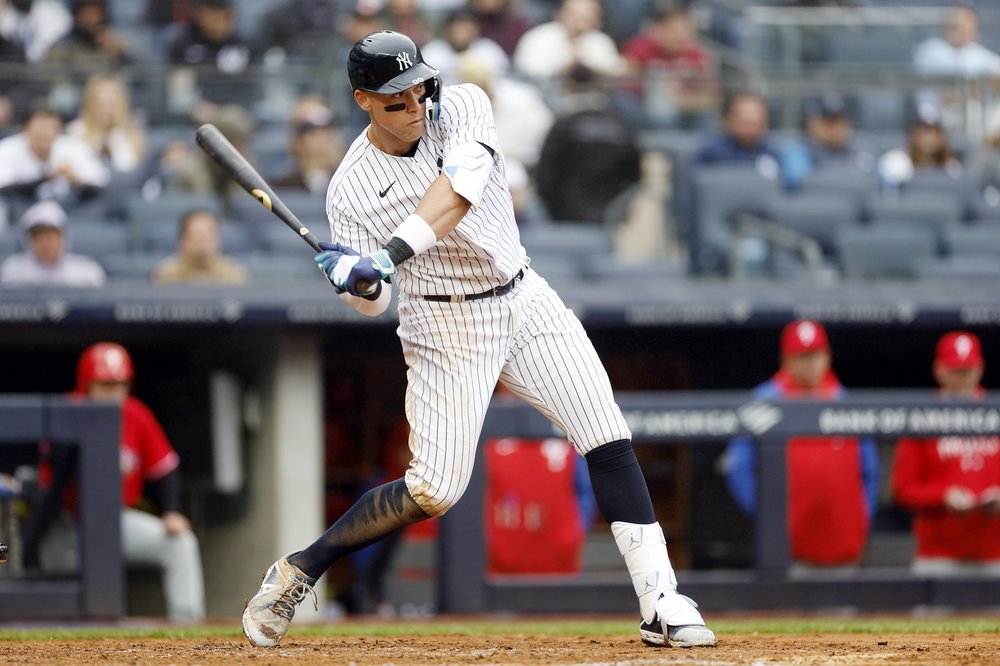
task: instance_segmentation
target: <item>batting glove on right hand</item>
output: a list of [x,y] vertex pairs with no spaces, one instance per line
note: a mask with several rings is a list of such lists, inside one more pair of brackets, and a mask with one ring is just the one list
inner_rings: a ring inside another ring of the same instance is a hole
[[337,294],[345,293],[346,289],[340,286],[334,281],[333,274],[336,267],[342,258],[347,257],[359,257],[360,253],[348,246],[342,245],[338,243],[330,243],[319,241],[319,247],[324,251],[314,256],[314,260],[320,269],[334,287]]

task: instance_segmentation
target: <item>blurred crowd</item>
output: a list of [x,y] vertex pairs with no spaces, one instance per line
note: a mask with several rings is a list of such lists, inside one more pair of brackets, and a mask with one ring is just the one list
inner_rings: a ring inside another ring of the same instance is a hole
[[[220,274],[207,263],[227,261],[226,283],[300,277],[314,271],[235,184],[196,148],[193,137],[196,126],[211,121],[243,151],[304,221],[323,224],[325,188],[345,151],[367,121],[350,99],[344,64],[349,44],[372,31],[389,27],[413,36],[446,85],[471,81],[489,93],[525,245],[540,269],[588,280],[588,256],[561,257],[534,237],[540,226],[583,227],[608,239],[591,249],[656,276],[686,275],[842,278],[964,276],[1000,248],[1000,236],[989,222],[1000,218],[1000,112],[986,99],[978,99],[981,132],[968,132],[969,101],[929,81],[985,79],[1000,75],[1000,57],[980,42],[979,14],[964,4],[949,11],[934,34],[913,33],[910,62],[897,68],[899,78],[929,76],[926,88],[809,89],[792,97],[800,120],[788,126],[786,96],[765,95],[766,83],[733,74],[733,50],[744,46],[720,27],[712,3],[677,0],[306,0],[126,2],[122,0],[2,0],[0,15],[0,260],[8,258],[0,283],[103,284],[105,280],[162,279],[164,262],[183,252],[185,219],[197,209],[215,218],[199,269],[185,272],[187,281],[214,281]],[[38,254],[38,229],[59,230],[60,251]],[[78,279],[79,254],[96,261],[105,277]],[[883,243],[899,260],[870,264],[864,252]],[[850,207],[824,205],[847,191]],[[43,215],[26,213],[41,201],[50,202]],[[930,194],[938,204],[928,208],[921,196]]]

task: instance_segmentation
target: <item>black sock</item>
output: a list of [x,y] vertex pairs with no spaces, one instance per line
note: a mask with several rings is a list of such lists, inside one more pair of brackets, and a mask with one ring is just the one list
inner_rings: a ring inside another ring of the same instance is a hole
[[319,578],[335,561],[352,552],[373,543],[399,529],[429,517],[410,496],[402,478],[373,489],[365,494],[312,545],[288,558],[289,562],[313,578]]
[[603,516],[609,524],[620,521],[638,524],[650,524],[656,522],[655,516],[647,485],[629,440],[620,440],[600,446],[585,455],[596,501]]

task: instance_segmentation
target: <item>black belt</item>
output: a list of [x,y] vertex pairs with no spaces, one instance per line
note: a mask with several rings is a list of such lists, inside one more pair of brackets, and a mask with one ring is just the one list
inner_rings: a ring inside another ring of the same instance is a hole
[[422,297],[425,301],[442,302],[460,302],[485,298],[501,296],[511,291],[524,276],[523,268],[506,284],[491,289],[481,293],[466,295],[426,295]]

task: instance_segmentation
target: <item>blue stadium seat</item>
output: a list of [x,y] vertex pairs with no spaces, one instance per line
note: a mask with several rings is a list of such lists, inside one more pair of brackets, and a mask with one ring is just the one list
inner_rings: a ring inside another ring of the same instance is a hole
[[304,280],[314,280],[320,283],[327,282],[322,273],[311,259],[308,247],[299,240],[305,251],[301,257],[288,254],[282,255],[255,253],[237,255],[233,258],[238,261],[248,270],[251,282],[296,281]]
[[895,278],[912,278],[915,274],[918,263],[934,256],[938,244],[935,235],[929,231],[918,227],[887,226],[857,227],[841,229],[837,234],[836,245],[843,276],[848,279]]
[[576,222],[567,221],[533,226],[521,230],[521,241],[531,259],[538,262],[539,270],[544,270],[544,261],[535,257],[560,256],[576,262],[581,273],[585,262],[590,257],[610,254],[612,250],[612,236],[607,228],[588,222]]
[[734,215],[744,212],[766,215],[766,202],[779,192],[779,183],[762,175],[750,164],[724,164],[698,167],[692,174],[692,205],[694,224],[690,241],[692,268],[696,273],[728,273],[728,261],[733,240],[732,223]]
[[16,230],[8,230],[0,232],[0,260],[20,251],[21,244],[20,233]]
[[80,220],[72,220],[68,227],[67,236],[71,250],[76,253],[93,257],[100,260],[103,256],[126,252],[129,247],[129,233],[127,227],[121,224],[102,222],[87,222]]
[[151,273],[156,266],[170,254],[168,253],[144,253],[128,252],[112,255],[105,255],[100,261],[106,272],[110,281],[116,282],[139,281],[149,281]]
[[903,186],[904,193],[922,192],[934,194],[940,194],[957,198],[961,208],[961,219],[974,219],[977,215],[977,203],[983,184],[981,175],[968,172],[953,173],[943,168],[920,168],[915,171],[912,178]]
[[991,258],[1000,265],[1000,225],[992,224],[976,224],[972,225],[954,224],[945,227],[942,232],[942,241],[946,255],[953,257],[972,257]]
[[873,194],[879,191],[881,185],[875,173],[863,173],[859,171],[836,166],[826,166],[810,173],[803,181],[799,189],[799,194],[832,194],[844,197],[850,197],[859,205],[863,205]]
[[964,208],[961,198],[956,194],[945,192],[915,191],[902,191],[898,196],[890,195],[874,196],[869,198],[867,206],[867,215],[874,225],[889,222],[895,224],[900,223],[920,226],[938,234],[944,225],[963,219]]
[[897,90],[882,88],[866,88],[858,91],[855,96],[855,111],[854,124],[856,129],[863,132],[872,131],[898,131],[905,127],[908,104],[908,99],[907,95]]
[[832,255],[835,247],[835,236],[838,230],[846,225],[856,225],[860,219],[860,210],[854,199],[833,193],[817,192],[803,192],[797,195],[791,196],[782,194],[771,198],[767,203],[767,217],[776,223],[810,237],[819,242],[827,255]]

